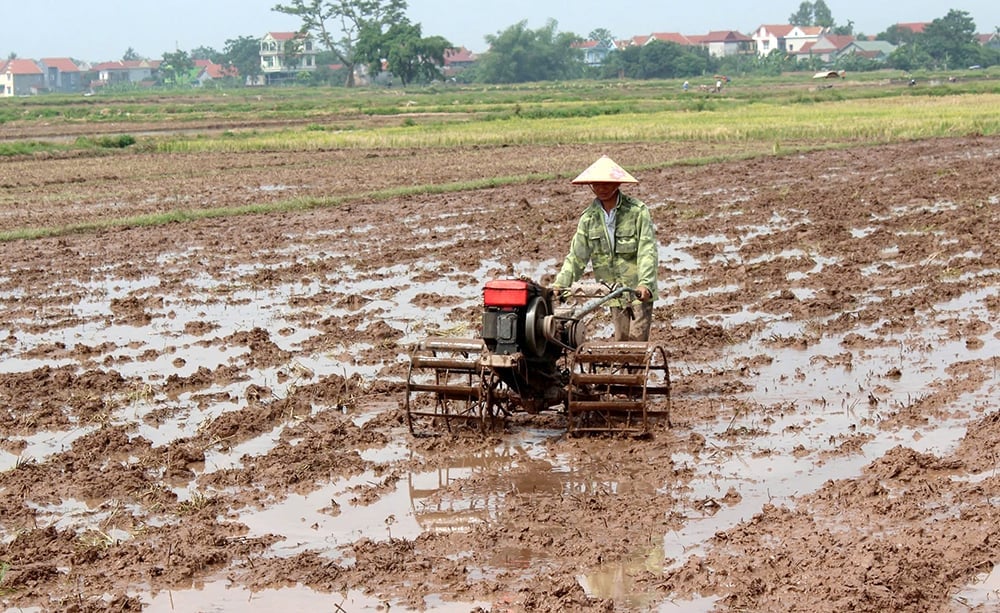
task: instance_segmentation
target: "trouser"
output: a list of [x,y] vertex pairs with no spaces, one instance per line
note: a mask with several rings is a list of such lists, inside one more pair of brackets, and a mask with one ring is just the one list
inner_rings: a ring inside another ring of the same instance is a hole
[[612,307],[611,311],[614,328],[614,341],[648,341],[652,319],[653,304],[652,300],[639,303],[633,303],[630,308]]

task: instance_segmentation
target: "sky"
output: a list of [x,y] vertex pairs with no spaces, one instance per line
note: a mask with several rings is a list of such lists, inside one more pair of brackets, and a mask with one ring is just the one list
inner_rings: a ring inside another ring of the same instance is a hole
[[[0,0],[0,12],[5,23],[0,41],[0,60],[13,53],[21,58],[66,57],[93,62],[119,60],[130,47],[143,57],[158,59],[166,52],[206,46],[222,51],[226,40],[247,36],[262,36],[269,31],[294,31],[301,25],[296,18],[271,10],[279,0],[25,0]],[[537,29],[554,19],[559,32],[572,32],[584,37],[597,28],[607,29],[619,40],[661,31],[700,35],[715,30],[734,30],[749,34],[762,24],[783,24],[798,10],[801,0],[762,3],[745,0],[702,0],[691,3],[662,0],[622,0],[613,4],[607,0],[518,0],[463,2],[456,0],[409,0],[407,14],[412,22],[421,24],[423,36],[442,35],[456,46],[463,46],[476,53],[488,49],[484,38],[525,20],[529,29]],[[908,0],[902,3],[867,0],[825,0],[839,26],[853,20],[856,33],[878,34],[894,23],[930,21],[944,16],[952,9],[968,11],[980,33],[993,32],[1000,23],[1000,0]]]

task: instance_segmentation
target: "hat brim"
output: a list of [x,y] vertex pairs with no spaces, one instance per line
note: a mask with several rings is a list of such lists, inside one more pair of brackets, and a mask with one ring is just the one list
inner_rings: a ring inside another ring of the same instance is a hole
[[634,177],[606,155],[600,158],[589,167],[572,180],[572,184],[613,183],[639,183]]

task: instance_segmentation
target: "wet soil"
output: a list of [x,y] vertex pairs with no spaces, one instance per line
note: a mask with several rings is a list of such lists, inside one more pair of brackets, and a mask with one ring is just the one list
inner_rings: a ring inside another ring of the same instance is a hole
[[[661,244],[660,291],[650,340],[666,348],[672,369],[671,426],[659,421],[650,437],[566,436],[562,414],[514,414],[503,429],[486,434],[470,429],[411,434],[403,407],[409,350],[427,335],[477,337],[484,281],[521,274],[546,284],[560,263],[588,193],[562,179],[429,195],[357,198],[298,212],[213,218],[151,227],[116,228],[0,245],[0,598],[6,607],[51,610],[268,610],[274,606],[342,610],[596,610],[943,611],[998,610],[1000,543],[1000,367],[999,138],[968,136],[638,171],[634,193],[651,207]],[[719,146],[644,145],[607,147],[508,147],[423,151],[338,151],[215,156],[127,154],[96,158],[29,158],[1,161],[0,229],[85,225],[104,218],[222,207],[522,174],[570,176],[605,151],[629,169],[724,151]],[[608,336],[606,315],[597,313],[589,329],[595,339]]]

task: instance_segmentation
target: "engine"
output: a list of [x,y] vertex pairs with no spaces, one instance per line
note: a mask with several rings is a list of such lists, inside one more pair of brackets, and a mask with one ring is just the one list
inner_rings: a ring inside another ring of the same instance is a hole
[[482,337],[489,352],[497,356],[510,356],[519,354],[531,361],[556,359],[565,350],[573,350],[584,342],[584,326],[567,312],[562,314],[554,305],[555,292],[527,279],[499,279],[487,282],[483,291],[484,303]]
[[521,352],[537,357],[544,353],[544,333],[542,326],[544,318],[550,312],[546,290],[534,282],[521,279],[500,279],[487,282],[483,291],[484,310],[483,315],[482,337],[488,350],[492,353],[502,355],[510,355]]

